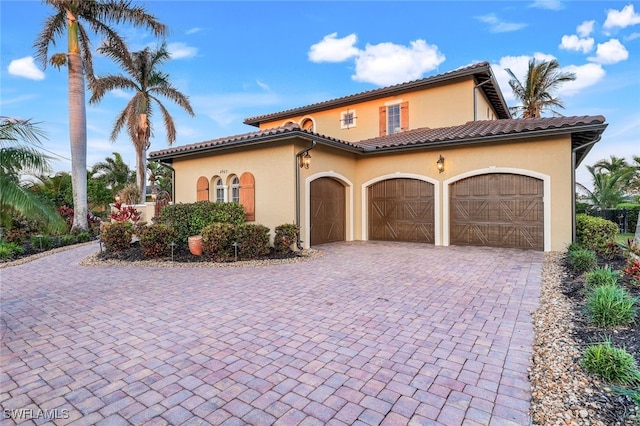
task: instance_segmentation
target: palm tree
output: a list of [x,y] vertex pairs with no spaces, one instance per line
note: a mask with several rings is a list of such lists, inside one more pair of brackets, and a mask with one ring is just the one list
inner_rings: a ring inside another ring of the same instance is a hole
[[48,170],[48,158],[32,146],[41,144],[40,138],[44,136],[43,132],[33,123],[29,120],[16,120],[5,117],[0,117],[0,223],[4,226],[11,228],[13,215],[17,213],[27,218],[44,220],[50,230],[63,230],[66,225],[59,215],[25,186],[20,183],[21,175],[28,173],[43,173]]
[[633,169],[625,168],[610,172],[602,172],[601,169],[595,166],[585,166],[591,175],[593,184],[593,191],[578,182],[577,186],[587,194],[594,206],[602,208],[614,208],[626,199],[622,184],[628,181],[631,175],[635,172]]
[[[48,61],[58,68],[68,66],[70,143],[72,162],[72,173],[74,208],[75,212],[72,231],[88,231],[87,210],[87,137],[86,130],[85,75],[91,83],[94,77],[90,41],[88,30],[105,37],[109,44],[124,48],[125,42],[109,24],[132,24],[150,29],[157,37],[165,34],[167,28],[141,7],[132,6],[130,0],[42,0],[54,9],[54,14],[48,17],[34,44],[36,57],[45,69]],[[67,52],[55,54],[49,59],[49,44],[55,45],[56,38],[67,34]]]
[[562,101],[558,98],[554,96],[554,92],[563,84],[576,79],[576,75],[572,73],[561,72],[559,69],[559,63],[555,60],[537,62],[533,57],[529,62],[526,77],[524,84],[516,77],[510,69],[506,69],[510,76],[509,84],[512,89],[515,96],[523,105],[510,108],[512,112],[516,114],[520,113],[522,118],[534,118],[541,117],[542,112],[548,109],[555,115],[560,115],[554,108],[564,108]]
[[123,160],[121,154],[117,152],[113,152],[113,157],[106,157],[104,161],[96,163],[92,168],[93,178],[103,180],[106,184],[115,194],[126,186],[135,182],[135,174]]
[[98,51],[105,54],[116,62],[120,64],[129,77],[122,75],[109,75],[97,78],[91,84],[93,95],[89,102],[98,103],[107,92],[116,89],[129,90],[134,92],[133,96],[117,118],[111,134],[111,140],[115,141],[120,131],[126,125],[136,152],[136,184],[140,190],[141,198],[140,203],[144,203],[146,195],[146,153],[150,145],[149,139],[153,132],[151,118],[153,114],[153,104],[157,105],[162,114],[167,135],[167,140],[170,146],[176,139],[176,129],[171,115],[158,97],[158,95],[173,101],[192,116],[194,114],[188,98],[173,86],[169,80],[169,75],[162,72],[156,68],[171,58],[164,43],[156,49],[145,48],[144,50],[131,53],[119,46],[107,44],[100,47]]

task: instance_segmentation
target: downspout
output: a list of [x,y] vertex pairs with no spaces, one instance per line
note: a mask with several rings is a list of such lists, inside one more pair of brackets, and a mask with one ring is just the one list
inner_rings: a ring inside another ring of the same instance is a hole
[[585,147],[595,144],[601,140],[601,135],[595,140],[590,142],[579,146],[572,149],[571,156],[571,167],[572,171],[571,176],[572,193],[571,200],[572,232],[572,242],[576,242],[577,238],[576,231],[576,172],[575,174],[576,166],[576,151]]
[[[296,184],[296,225],[300,230],[300,157],[305,154],[316,146],[317,142],[314,140],[312,140],[311,146],[304,149],[298,152],[295,157]],[[300,236],[301,231],[299,231],[297,236],[296,245],[299,250],[303,250],[302,242]]]
[[477,89],[485,84],[490,82],[491,80],[492,79],[488,79],[483,82],[478,84],[474,86],[473,95],[473,102],[474,116],[473,120],[477,122]]

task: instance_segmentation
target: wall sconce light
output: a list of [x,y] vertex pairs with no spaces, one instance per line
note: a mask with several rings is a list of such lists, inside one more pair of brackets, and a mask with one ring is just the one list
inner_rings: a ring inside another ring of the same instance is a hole
[[444,157],[441,155],[440,155],[438,160],[437,161],[437,168],[439,172],[440,173],[444,172]]
[[154,203],[155,202],[156,202],[158,194],[155,192],[154,191],[151,195],[151,197]]
[[302,156],[300,158],[300,165],[299,163],[300,168],[302,168],[309,169],[311,161],[311,157],[309,153],[307,152]]

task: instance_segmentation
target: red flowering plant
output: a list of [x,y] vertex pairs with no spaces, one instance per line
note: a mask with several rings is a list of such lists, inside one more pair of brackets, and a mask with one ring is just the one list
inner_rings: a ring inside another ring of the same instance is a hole
[[627,275],[632,283],[637,286],[640,285],[640,259],[629,259],[626,266],[624,270],[625,275]]
[[123,205],[123,202],[117,201],[114,205],[115,211],[110,212],[110,217],[113,221],[120,222],[124,222],[128,221],[134,224],[139,221],[141,216],[141,212],[138,212],[133,206]]

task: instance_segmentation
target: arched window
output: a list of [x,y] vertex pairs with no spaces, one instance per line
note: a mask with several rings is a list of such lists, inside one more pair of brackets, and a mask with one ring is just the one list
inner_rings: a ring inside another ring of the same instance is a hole
[[230,201],[232,202],[236,202],[236,203],[240,201],[240,184],[239,179],[238,177],[234,175],[231,179],[231,197]]
[[313,119],[307,117],[302,120],[301,125],[300,125],[303,130],[308,130],[306,131],[314,132],[315,130],[315,124],[313,120]]
[[198,178],[197,185],[197,201],[209,201],[209,182],[207,178],[203,176],[202,176]]
[[216,200],[214,201],[219,202],[225,202],[224,192],[224,187],[222,179],[218,177],[215,181]]

